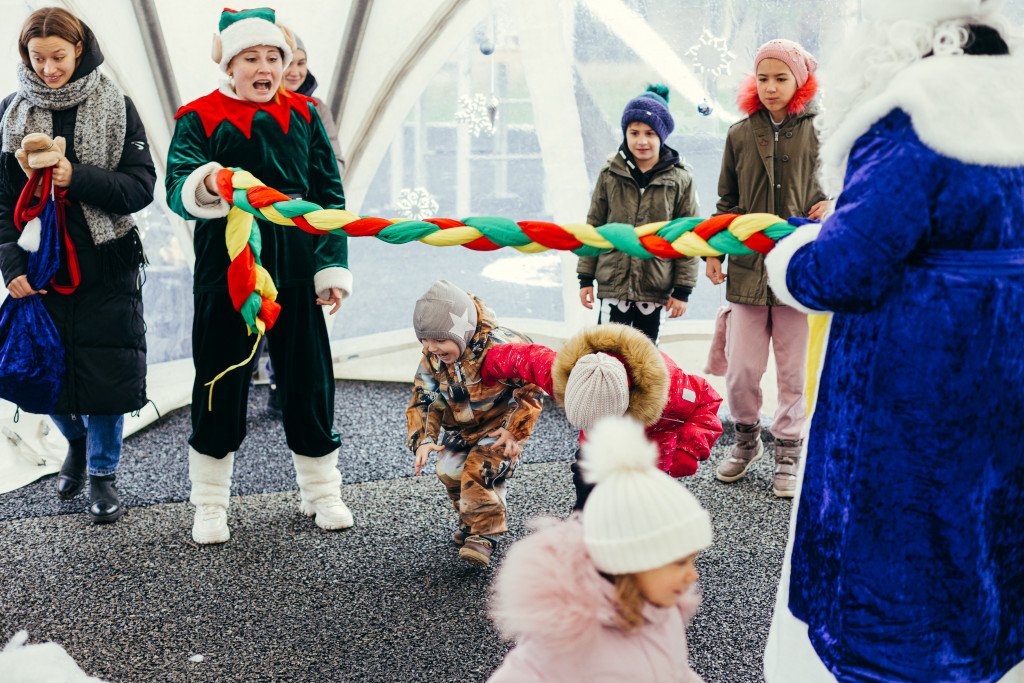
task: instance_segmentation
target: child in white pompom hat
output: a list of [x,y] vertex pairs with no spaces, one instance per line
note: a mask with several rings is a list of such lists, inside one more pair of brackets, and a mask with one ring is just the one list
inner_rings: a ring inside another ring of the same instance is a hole
[[518,644],[491,678],[491,683],[610,680],[685,683],[700,683],[703,679],[689,667],[685,628],[698,607],[696,556],[713,541],[710,516],[687,489],[656,467],[658,448],[645,437],[643,426],[629,417],[603,418],[589,433],[581,462],[585,479],[596,485],[580,515],[551,523],[512,546],[496,577],[490,613],[502,635]]

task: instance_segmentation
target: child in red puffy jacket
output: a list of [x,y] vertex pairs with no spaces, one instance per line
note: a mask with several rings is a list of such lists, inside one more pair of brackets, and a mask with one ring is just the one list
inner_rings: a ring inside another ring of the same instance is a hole
[[[480,371],[484,384],[513,379],[536,385],[564,406],[569,423],[581,430],[580,440],[584,441],[586,431],[602,417],[628,415],[644,424],[647,436],[659,446],[659,468],[674,477],[690,476],[696,473],[698,462],[706,460],[723,429],[716,414],[722,399],[704,378],[684,373],[668,356],[660,352],[642,332],[622,324],[606,324],[586,329],[568,341],[558,353],[540,344],[505,344],[490,350]],[[592,487],[583,481],[578,466],[579,452],[572,467],[576,498],[575,509],[581,509]]]

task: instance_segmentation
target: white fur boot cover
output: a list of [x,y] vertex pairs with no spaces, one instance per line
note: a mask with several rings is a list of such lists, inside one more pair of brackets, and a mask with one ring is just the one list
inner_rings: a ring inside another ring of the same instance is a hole
[[303,514],[315,517],[315,523],[321,528],[327,530],[337,530],[351,527],[354,523],[352,514],[340,497],[341,474],[337,467],[338,459],[338,451],[336,450],[322,457],[310,457],[292,453],[300,492],[300,508]]
[[227,509],[229,502],[234,453],[229,453],[224,458],[218,459],[200,453],[189,447],[189,476],[192,484],[190,501],[196,508],[195,516],[192,532],[193,539],[196,543],[205,544],[223,543],[229,540],[230,532],[227,522]]

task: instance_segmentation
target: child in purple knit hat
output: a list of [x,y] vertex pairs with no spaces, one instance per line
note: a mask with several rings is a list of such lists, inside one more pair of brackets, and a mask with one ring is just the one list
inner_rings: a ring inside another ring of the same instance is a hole
[[[644,224],[699,214],[699,207],[691,171],[682,161],[678,153],[665,143],[675,127],[669,108],[669,89],[663,85],[652,85],[641,95],[630,100],[624,109],[621,120],[623,143],[601,171],[593,195],[587,221],[595,227],[609,223]],[[611,251],[596,257],[580,257],[577,268],[582,306],[592,310],[595,298],[594,283],[596,279],[601,306],[598,321],[622,323],[640,330],[656,343],[664,308],[671,319],[683,315],[697,278],[697,259],[693,257],[674,259],[639,259],[618,251]]]

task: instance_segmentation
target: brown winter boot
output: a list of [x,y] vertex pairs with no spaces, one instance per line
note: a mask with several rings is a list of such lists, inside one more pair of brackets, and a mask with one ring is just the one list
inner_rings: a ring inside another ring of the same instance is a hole
[[802,439],[790,440],[777,439],[775,443],[774,453],[775,461],[775,468],[773,478],[773,490],[775,495],[784,498],[793,498],[797,489],[797,478],[802,447]]
[[728,483],[732,483],[742,478],[753,464],[763,456],[763,444],[760,438],[760,424],[747,425],[736,423],[736,442],[732,448],[728,457],[719,464],[716,474],[718,480]]
[[459,553],[460,558],[472,564],[484,567],[488,566],[494,547],[494,542],[485,537],[477,535],[471,535],[466,537]]

